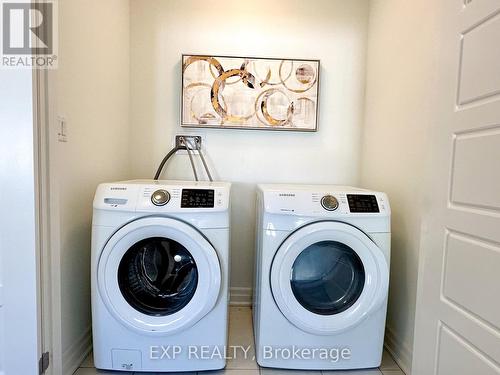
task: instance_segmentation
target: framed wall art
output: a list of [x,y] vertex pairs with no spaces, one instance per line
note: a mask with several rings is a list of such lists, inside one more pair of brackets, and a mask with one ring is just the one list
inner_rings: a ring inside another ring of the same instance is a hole
[[270,58],[212,56],[208,55],[182,55],[182,77],[181,126],[186,127],[252,129],[298,131],[316,131],[318,126],[318,105],[320,60],[301,60]]

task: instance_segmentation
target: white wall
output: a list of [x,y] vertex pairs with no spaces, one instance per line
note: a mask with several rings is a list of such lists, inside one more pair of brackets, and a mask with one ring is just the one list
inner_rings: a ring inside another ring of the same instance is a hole
[[[256,131],[212,130],[194,131],[204,137],[216,178],[233,182],[231,287],[248,289],[253,284],[255,183],[275,182],[292,183],[330,183],[357,184],[359,172],[360,135],[363,118],[368,2],[364,0],[347,1],[335,0],[296,1],[286,0],[237,2],[226,0],[213,1],[175,0],[131,0],[131,127],[130,150],[133,178],[152,178],[158,163],[171,147],[173,134],[186,131],[181,129],[179,117],[181,60],[181,53],[265,56],[321,59],[321,67],[319,133],[287,133]],[[168,167],[164,177],[173,179],[192,178],[187,157],[176,158]]]
[[[61,274],[60,287],[60,311],[62,324],[60,337],[55,337],[56,345],[62,352],[62,364],[54,363],[57,372],[57,366],[62,366],[64,375],[74,367],[89,348],[91,319],[90,310],[90,237],[93,197],[97,184],[104,181],[123,179],[129,177],[129,119],[128,114],[129,92],[129,3],[123,0],[90,0],[82,1],[64,0],[59,2],[59,69],[50,76],[50,159],[53,241],[52,248],[55,256],[59,256]],[[58,124],[57,115],[66,117],[68,143],[57,142]]]
[[37,301],[38,283],[36,222],[35,155],[34,143],[32,74],[31,70],[8,70],[0,69],[0,244],[0,375],[23,374],[35,374],[38,370],[38,322]]
[[369,32],[365,123],[363,133],[361,168],[361,184],[365,187],[386,191],[391,201],[392,213],[392,256],[390,292],[386,342],[404,370],[408,371],[411,365],[413,342],[419,249],[420,245],[422,207],[425,203],[422,197],[425,175],[427,140],[430,118],[429,97],[434,69],[434,58],[433,25],[429,13],[433,7],[432,1],[371,0]]

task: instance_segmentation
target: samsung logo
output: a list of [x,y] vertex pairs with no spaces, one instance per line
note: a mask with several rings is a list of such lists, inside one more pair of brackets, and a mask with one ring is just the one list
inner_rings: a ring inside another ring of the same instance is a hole
[[128,189],[125,187],[111,187],[110,190],[120,190],[124,191]]
[[279,193],[279,196],[282,197],[295,197],[295,194],[293,193]]

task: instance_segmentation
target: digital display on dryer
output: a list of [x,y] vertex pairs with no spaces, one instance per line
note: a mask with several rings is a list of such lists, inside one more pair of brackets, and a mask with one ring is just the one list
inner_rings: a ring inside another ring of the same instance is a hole
[[347,194],[347,198],[349,206],[350,213],[378,213],[380,212],[376,197],[375,195],[357,194]]
[[214,198],[215,194],[213,189],[182,189],[181,204],[181,208],[214,208]]

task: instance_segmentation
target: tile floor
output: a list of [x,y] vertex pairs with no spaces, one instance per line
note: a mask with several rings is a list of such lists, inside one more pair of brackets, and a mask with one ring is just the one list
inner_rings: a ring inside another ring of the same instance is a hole
[[[384,355],[380,369],[353,371],[307,371],[299,370],[295,371],[260,368],[253,359],[254,353],[249,353],[247,360],[241,356],[233,360],[229,360],[225,369],[220,371],[200,372],[199,375],[303,375],[301,374],[311,375],[405,375],[388,353],[384,351]],[[250,308],[238,307],[233,307],[230,309],[229,340],[229,345],[251,346],[253,351],[253,337],[251,311]],[[133,374],[130,372],[120,372],[104,371],[95,369],[93,365],[92,352],[84,361],[81,366],[74,375],[118,374],[120,375]],[[167,374],[169,373],[139,373],[136,374],[147,374],[152,375]],[[181,373],[184,375],[197,375],[193,373]]]

